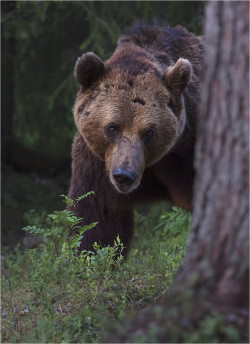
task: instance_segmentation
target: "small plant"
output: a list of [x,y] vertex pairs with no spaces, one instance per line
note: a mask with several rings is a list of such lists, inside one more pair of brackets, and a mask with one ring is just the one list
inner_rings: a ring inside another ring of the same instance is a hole
[[[93,228],[97,225],[97,222],[87,225],[82,226],[80,225],[83,219],[76,217],[74,211],[63,210],[61,211],[54,211],[54,213],[47,216],[47,228],[41,228],[36,225],[23,227],[23,230],[28,232],[31,235],[39,235],[43,237],[52,241],[57,249],[61,244],[62,246],[65,240],[68,235],[68,231],[75,229],[79,232],[69,240],[66,247],[73,249],[80,246],[80,242],[82,238],[83,233],[87,230]],[[91,191],[86,194],[79,197],[74,201],[64,195],[60,196],[64,198],[64,202],[68,205],[75,207],[78,202],[83,199],[94,193]],[[25,218],[30,220],[30,217],[26,214]]]
[[182,244],[186,242],[187,236],[190,230],[191,221],[192,217],[191,218],[191,213],[183,209],[176,207],[172,207],[172,209],[168,211],[164,211],[160,218],[160,223],[154,228],[154,232],[159,231],[161,237],[165,237],[169,244],[170,248],[176,248],[186,246]]

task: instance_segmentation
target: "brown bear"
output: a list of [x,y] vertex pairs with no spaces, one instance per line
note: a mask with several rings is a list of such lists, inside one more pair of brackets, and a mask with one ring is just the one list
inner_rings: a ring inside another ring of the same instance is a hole
[[127,250],[133,233],[133,209],[135,205],[150,201],[168,200],[175,205],[191,210],[192,188],[194,176],[193,162],[197,111],[199,100],[199,83],[203,49],[202,39],[189,32],[181,26],[172,28],[153,25],[137,24],[118,40],[117,48],[112,56],[104,63],[98,56],[90,52],[77,59],[74,75],[80,87],[74,106],[74,118],[78,130],[74,139],[72,155],[72,177],[69,198],[74,199],[90,191],[94,191],[95,195],[79,202],[74,209],[77,216],[83,218],[83,223],[87,224],[98,221],[97,226],[85,232],[79,250],[93,250],[93,243],[97,242],[103,246],[112,245],[118,234]]

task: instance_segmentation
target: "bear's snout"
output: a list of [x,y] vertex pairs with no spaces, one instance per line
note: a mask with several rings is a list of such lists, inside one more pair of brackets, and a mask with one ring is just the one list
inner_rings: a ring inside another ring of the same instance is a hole
[[136,189],[139,186],[144,169],[145,164],[144,159],[144,155],[143,144],[138,140],[133,142],[132,139],[123,138],[116,144],[111,148],[105,158],[106,168],[111,182],[117,191],[121,193],[129,193]]
[[118,168],[116,168],[113,172],[113,176],[116,182],[121,185],[124,186],[128,186],[134,183],[136,179],[136,175],[132,172],[124,169],[120,167]]

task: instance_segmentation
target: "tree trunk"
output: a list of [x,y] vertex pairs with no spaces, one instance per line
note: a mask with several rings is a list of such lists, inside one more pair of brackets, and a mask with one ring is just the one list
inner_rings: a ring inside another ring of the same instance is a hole
[[208,3],[206,11],[205,42],[206,50],[203,82],[201,92],[201,103],[200,118],[197,131],[196,159],[195,163],[196,175],[194,194],[194,207],[192,232],[183,272],[179,277],[178,282],[188,279],[194,272],[198,274],[198,284],[207,287],[213,297],[221,303],[234,306],[248,306],[248,299],[249,249],[248,245],[249,213],[249,157],[248,153],[249,143],[249,79],[249,3],[241,1],[227,2],[216,2]]

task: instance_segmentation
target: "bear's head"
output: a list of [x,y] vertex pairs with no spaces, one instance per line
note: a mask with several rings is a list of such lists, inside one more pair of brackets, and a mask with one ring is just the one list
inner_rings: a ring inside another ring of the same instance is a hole
[[78,59],[75,68],[75,76],[80,86],[74,108],[74,114],[76,125],[92,153],[105,163],[106,169],[112,183],[120,193],[129,193],[139,186],[144,169],[159,161],[173,148],[183,132],[186,120],[186,115],[184,106],[183,93],[191,78],[192,68],[191,64],[188,60],[180,58],[175,64],[167,68],[160,76],[152,70],[136,74],[116,68],[108,63],[104,64],[100,58],[93,53],[87,53]]

